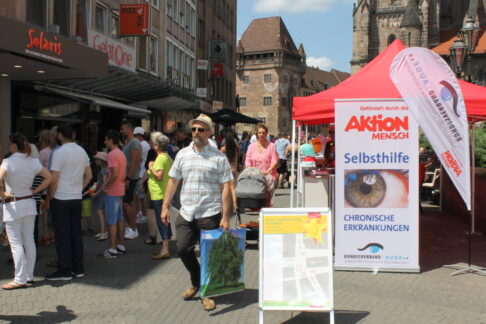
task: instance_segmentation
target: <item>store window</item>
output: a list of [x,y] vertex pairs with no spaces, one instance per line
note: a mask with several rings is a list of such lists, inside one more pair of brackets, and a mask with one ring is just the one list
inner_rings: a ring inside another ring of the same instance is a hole
[[75,35],[79,37],[83,40],[87,40],[87,30],[88,12],[88,4],[87,0],[76,0],[76,18]]
[[263,105],[266,106],[271,106],[272,104],[272,97],[270,96],[265,96],[263,99]]
[[98,32],[102,33],[106,33],[107,25],[107,8],[98,4],[96,4],[95,11],[95,28]]
[[153,6],[158,9],[159,9],[160,1],[158,0],[152,0],[152,6]]
[[167,0],[167,6],[166,11],[167,9],[167,14],[169,17],[173,17],[173,0]]
[[272,82],[272,78],[271,74],[264,74],[264,83],[270,83]]
[[26,6],[27,12],[27,22],[40,27],[45,28],[47,20],[46,18],[47,14],[47,0],[27,0]]
[[239,97],[239,101],[240,107],[244,107],[247,106],[247,98],[245,97]]
[[155,36],[150,36],[149,47],[149,58],[148,56],[149,64],[149,70],[151,73],[158,74],[158,46],[158,38],[154,37]]
[[70,19],[70,1],[60,0],[54,0],[53,17],[53,24],[59,26],[59,33],[64,36],[69,37],[70,33],[69,23]]
[[119,31],[118,33],[119,23],[119,17],[115,15],[112,15],[111,17],[110,32],[110,36],[115,39],[119,37]]
[[138,40],[138,51],[137,55],[138,61],[138,66],[140,69],[147,70],[147,38],[145,37],[139,37]]
[[249,75],[244,75],[243,78],[243,84],[249,84],[250,80],[250,79]]

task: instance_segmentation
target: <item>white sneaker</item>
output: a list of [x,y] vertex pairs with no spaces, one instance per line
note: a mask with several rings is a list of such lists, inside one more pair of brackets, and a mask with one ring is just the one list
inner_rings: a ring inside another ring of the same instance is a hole
[[129,227],[125,234],[125,239],[134,239],[138,237],[139,235],[138,230],[133,230],[130,228]]
[[147,221],[147,217],[141,214],[138,214],[136,219],[136,223],[139,224],[148,222]]

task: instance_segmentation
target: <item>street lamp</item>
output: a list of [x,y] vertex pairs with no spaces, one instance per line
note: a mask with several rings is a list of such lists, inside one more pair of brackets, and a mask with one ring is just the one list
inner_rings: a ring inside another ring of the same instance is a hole
[[471,70],[472,55],[476,47],[480,29],[475,23],[475,22],[470,16],[464,24],[462,31],[463,37],[467,52],[467,76],[468,82],[472,82],[472,68]]
[[455,41],[454,42],[449,49],[450,53],[451,65],[454,72],[455,72],[457,77],[460,78],[461,74],[462,68],[464,61],[466,47],[462,39],[462,37],[461,32],[459,32],[456,37]]
[[467,66],[466,77],[469,82],[473,81],[472,80],[472,68],[471,70],[472,55],[476,49],[480,29],[475,23],[474,18],[468,17],[463,26],[462,30],[460,30],[452,46],[449,48],[452,67],[458,78],[460,78],[465,58],[467,58]]

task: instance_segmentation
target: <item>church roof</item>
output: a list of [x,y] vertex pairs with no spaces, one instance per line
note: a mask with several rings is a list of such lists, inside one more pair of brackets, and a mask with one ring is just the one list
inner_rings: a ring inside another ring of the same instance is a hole
[[[449,49],[455,41],[457,33],[460,30],[456,29],[441,31],[440,36],[440,44],[431,50],[440,55],[449,55],[450,53]],[[481,54],[486,52],[486,32],[482,29],[479,34],[477,45],[474,51],[474,54]]]
[[410,6],[405,9],[405,11],[400,27],[420,27],[423,25],[422,24],[419,17],[419,11],[418,7],[414,6]]
[[241,38],[241,44],[245,53],[258,52],[263,52],[272,51],[276,49],[282,49],[299,56],[299,52],[294,43],[281,17],[278,16],[274,17],[255,19],[252,21],[244,33]]

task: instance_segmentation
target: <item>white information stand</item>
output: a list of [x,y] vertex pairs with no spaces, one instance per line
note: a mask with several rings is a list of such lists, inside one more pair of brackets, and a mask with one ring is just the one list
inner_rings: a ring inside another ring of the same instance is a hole
[[334,324],[333,277],[333,257],[332,234],[332,216],[329,208],[265,208],[260,211],[259,278],[259,323],[264,323],[264,310],[306,311],[321,311],[330,313],[330,323]]

